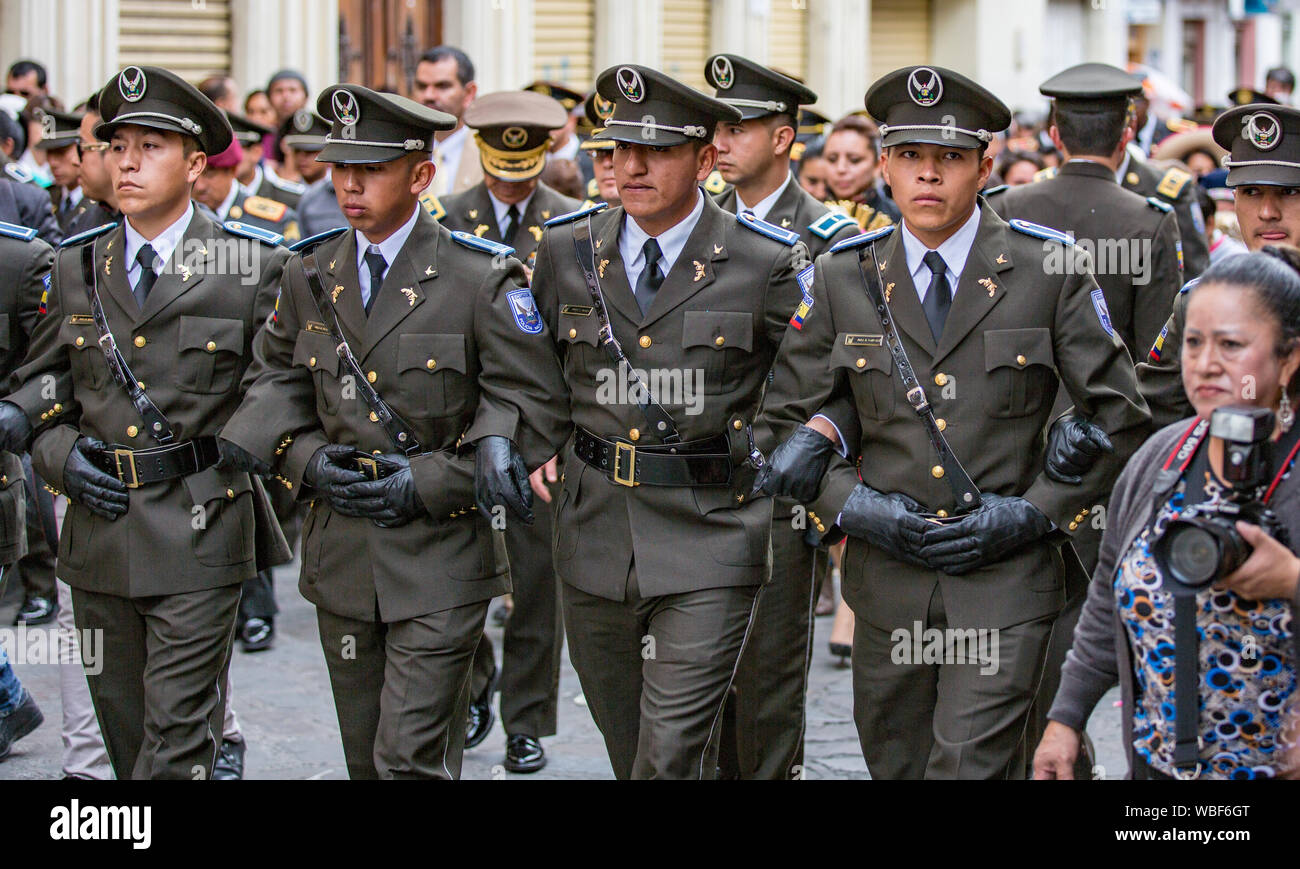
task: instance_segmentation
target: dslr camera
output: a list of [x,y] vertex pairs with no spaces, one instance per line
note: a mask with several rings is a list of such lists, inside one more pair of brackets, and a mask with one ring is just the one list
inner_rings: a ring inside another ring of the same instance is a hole
[[1269,535],[1290,548],[1289,535],[1274,513],[1262,502],[1271,478],[1273,453],[1270,437],[1274,429],[1274,414],[1265,407],[1226,407],[1213,411],[1208,434],[1224,442],[1223,477],[1231,486],[1223,500],[1192,505],[1168,523],[1152,549],[1163,574],[1187,589],[1198,590],[1237,570],[1254,550],[1235,529],[1235,522],[1242,521],[1259,526]]

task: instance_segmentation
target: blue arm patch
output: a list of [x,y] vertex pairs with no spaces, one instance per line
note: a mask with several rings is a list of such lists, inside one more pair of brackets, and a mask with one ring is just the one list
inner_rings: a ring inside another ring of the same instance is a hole
[[758,233],[778,241],[788,246],[792,246],[800,240],[798,234],[758,219],[751,213],[743,212],[736,215],[738,221],[744,226]]
[[296,242],[288,246],[289,251],[298,252],[312,249],[318,245],[347,231],[347,227],[339,227],[326,230],[322,232]]
[[894,224],[873,231],[860,234],[844,240],[831,247],[829,252],[834,253],[863,246],[876,241],[887,236],[895,230]]
[[830,211],[816,221],[809,225],[808,229],[815,235],[826,241],[844,228],[848,226],[857,226],[856,221],[844,213],[835,211]]
[[1008,223],[1014,229],[1022,233],[1044,239],[1058,241],[1064,244],[1071,245],[1075,243],[1073,238],[1056,230],[1034,223],[1020,219],[1011,219]]
[[548,227],[555,226],[571,222],[581,218],[604,210],[608,207],[608,203],[600,202],[554,218],[545,222],[543,226]]
[[484,239],[462,231],[452,231],[451,234],[454,240],[466,247],[495,255],[511,255],[515,253],[515,249],[507,245]]
[[60,244],[60,248],[67,248],[77,246],[89,241],[115,229],[119,224],[115,222],[110,222],[99,226],[67,238]]
[[9,237],[24,241],[30,241],[36,237],[37,233],[36,229],[27,227],[20,225],[0,221],[0,234]]
[[233,234],[259,241],[274,246],[280,245],[284,239],[284,235],[235,221],[228,221],[223,224],[224,229]]

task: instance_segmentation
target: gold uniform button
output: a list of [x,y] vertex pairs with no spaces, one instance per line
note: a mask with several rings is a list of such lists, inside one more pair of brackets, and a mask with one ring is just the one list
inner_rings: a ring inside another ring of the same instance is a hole
[[62,403],[55,403],[53,406],[53,411],[56,413],[61,413],[63,409]]
[[75,339],[74,345],[78,347],[84,346],[85,342],[85,338],[80,336]]
[[725,344],[725,336],[717,336],[715,339],[715,345],[720,347]]
[[1073,521],[1068,525],[1069,530],[1074,531],[1078,529],[1079,525],[1077,521]]
[[147,342],[146,338],[141,335],[135,337],[134,342],[134,346],[138,348],[142,348],[146,346]]
[[217,345],[214,341],[210,341],[206,343],[205,348],[209,353],[213,352],[217,349]]
[[744,421],[740,419],[733,420],[733,428],[738,431],[743,429]]
[[130,425],[126,430],[127,437],[134,438],[138,435],[139,430],[137,426],[133,425]]
[[942,418],[938,418],[936,421],[936,426],[939,431],[942,432],[946,430],[946,420]]
[[819,533],[825,533],[825,526],[819,522],[816,527]]
[[949,514],[948,514],[946,510],[941,509],[935,512],[938,518],[947,518]]
[[141,381],[137,381],[137,386],[142,390],[146,389],[145,388],[145,384]]
[[315,367],[317,363],[317,357],[313,356],[309,358],[309,367]]
[[865,358],[858,358],[856,361],[856,367],[860,369],[866,367],[866,362]]
[[638,441],[640,437],[640,433],[638,429],[634,428],[629,431],[629,439],[633,441]]
[[568,334],[570,339],[576,339],[578,333],[576,329],[571,328]]
[[227,488],[226,495],[228,499],[233,499],[235,496],[234,490],[230,488]]
[[378,423],[379,419],[375,412],[370,412],[369,417],[370,421],[374,423]]
[[1023,355],[1018,355],[1016,358],[1017,364],[1023,366],[1027,364],[1027,358]]
[[931,473],[934,478],[938,479],[943,477],[945,473],[944,468],[940,465],[932,466]]
[[431,358],[426,361],[426,369],[433,370],[436,366],[436,360]]
[[49,417],[49,413],[47,412],[42,412],[40,418],[43,420],[47,420]]
[[937,386],[942,387],[946,385],[948,381],[947,375],[941,372],[934,377],[934,382]]
[[641,348],[646,349],[651,347],[653,343],[651,337],[647,335],[642,335],[639,340],[639,344]]
[[377,381],[377,372],[373,371],[367,372],[367,380],[372,384]]

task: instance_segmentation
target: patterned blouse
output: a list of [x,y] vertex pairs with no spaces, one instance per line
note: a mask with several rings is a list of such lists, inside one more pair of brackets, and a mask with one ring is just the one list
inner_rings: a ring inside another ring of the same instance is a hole
[[[1197,594],[1200,675],[1199,698],[1202,764],[1200,779],[1249,779],[1274,777],[1285,770],[1287,749],[1300,734],[1285,731],[1288,710],[1298,685],[1290,603],[1282,599],[1249,601],[1232,592],[1206,588]],[[1175,740],[1173,596],[1163,588],[1161,571],[1151,550],[1167,523],[1193,502],[1222,500],[1224,489],[1208,470],[1193,465],[1150,525],[1135,539],[1116,570],[1114,587],[1117,609],[1131,644],[1136,680],[1133,745],[1147,764],[1165,775],[1174,775],[1173,752]],[[1204,474],[1204,499],[1187,491],[1187,478]]]

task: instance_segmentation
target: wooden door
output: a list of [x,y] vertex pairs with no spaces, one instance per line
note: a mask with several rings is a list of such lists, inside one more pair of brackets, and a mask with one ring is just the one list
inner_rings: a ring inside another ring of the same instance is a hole
[[339,81],[358,83],[374,89],[410,96],[413,90],[415,70],[420,54],[441,42],[443,26],[443,0],[339,0]]

